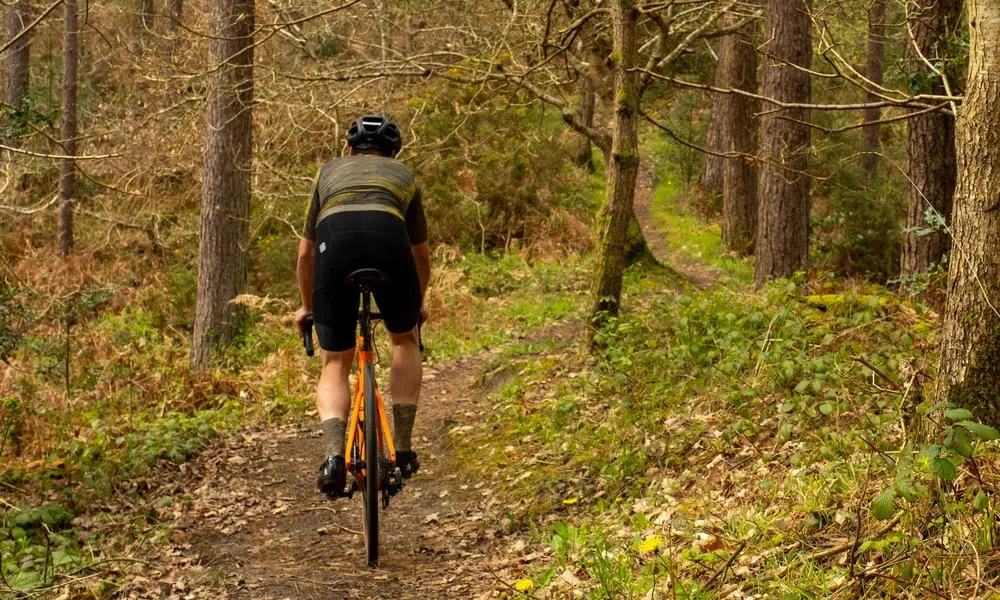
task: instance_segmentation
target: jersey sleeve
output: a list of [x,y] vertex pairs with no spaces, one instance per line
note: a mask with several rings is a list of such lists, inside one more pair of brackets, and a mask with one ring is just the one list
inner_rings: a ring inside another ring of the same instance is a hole
[[304,227],[302,237],[308,240],[316,242],[316,221],[320,210],[319,187],[319,175],[316,176],[313,187],[312,193],[307,205]]
[[426,219],[422,204],[422,193],[418,186],[407,208],[405,218],[410,244],[415,246],[426,242],[428,240]]

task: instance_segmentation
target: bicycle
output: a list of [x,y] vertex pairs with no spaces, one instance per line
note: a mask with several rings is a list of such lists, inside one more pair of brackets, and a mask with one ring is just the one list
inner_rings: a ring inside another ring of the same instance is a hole
[[[372,286],[388,284],[387,275],[376,269],[361,269],[353,272],[344,279],[346,284],[359,287],[362,301],[359,316],[360,334],[358,338],[358,372],[347,427],[345,467],[351,477],[347,492],[349,499],[359,489],[362,494],[362,516],[368,563],[369,567],[377,567],[379,558],[379,499],[384,510],[388,507],[390,497],[395,495],[404,486],[402,472],[396,464],[396,454],[383,400],[375,379],[375,352],[373,342],[373,324],[381,319],[381,313],[372,311]],[[312,336],[313,320],[310,314],[304,321],[303,341],[307,355],[314,356]],[[374,459],[369,459],[369,454],[374,454]]]

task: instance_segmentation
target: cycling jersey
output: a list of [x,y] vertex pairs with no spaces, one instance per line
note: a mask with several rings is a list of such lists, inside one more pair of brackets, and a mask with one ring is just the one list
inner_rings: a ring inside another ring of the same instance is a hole
[[422,195],[409,168],[399,161],[379,155],[360,154],[340,158],[327,162],[321,169],[315,181],[308,207],[303,237],[315,242],[317,224],[332,215],[353,212],[375,211],[388,213],[404,221],[411,246],[425,242],[427,238],[426,222],[422,205]]

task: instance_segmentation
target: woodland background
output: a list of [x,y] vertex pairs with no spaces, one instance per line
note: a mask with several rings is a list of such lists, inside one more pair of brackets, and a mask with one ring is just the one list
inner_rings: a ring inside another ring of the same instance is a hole
[[[142,564],[108,564],[132,548],[130,534],[84,526],[127,510],[107,499],[124,497],[150,531],[168,530],[163,499],[150,494],[150,474],[173,470],[240,428],[306,419],[312,384],[287,314],[297,305],[293,260],[312,179],[320,163],[345,152],[343,127],[362,112],[389,113],[405,132],[402,155],[423,186],[436,270],[429,294],[428,360],[439,365],[491,349],[500,354],[482,363],[484,424],[453,443],[474,477],[497,477],[509,508],[490,522],[544,550],[504,593],[603,597],[994,597],[997,593],[996,493],[1000,327],[995,168],[1000,11],[983,0],[351,1],[329,6],[282,0],[15,1],[4,6],[0,276],[0,502],[0,594],[14,598],[64,593],[101,597],[126,596]],[[525,335],[565,321],[582,323],[579,344],[568,350]],[[505,457],[544,458],[524,481]],[[641,195],[648,213],[637,223],[632,202]]]

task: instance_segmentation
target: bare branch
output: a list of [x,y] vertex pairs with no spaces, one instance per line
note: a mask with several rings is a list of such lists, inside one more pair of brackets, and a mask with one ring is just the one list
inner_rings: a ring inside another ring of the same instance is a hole
[[14,153],[38,158],[55,159],[93,160],[100,160],[119,157],[119,154],[91,155],[87,155],[71,156],[67,155],[39,153],[0,144],[0,149]]
[[664,75],[643,69],[637,69],[656,79],[670,82],[690,88],[716,93],[743,95],[782,108],[804,108],[818,110],[844,111],[861,110],[866,108],[891,107],[940,108],[937,106],[925,103],[925,101],[948,101],[957,99],[949,96],[945,96],[924,94],[913,96],[905,100],[889,100],[871,103],[835,104],[789,103],[778,101],[769,97],[738,89],[730,88],[720,88],[705,84],[701,84],[687,81],[671,76]]
[[57,0],[47,8],[33,21],[25,27],[14,37],[9,40],[0,47],[0,55],[9,48],[17,43],[22,37],[26,35],[47,16],[58,7],[62,4],[63,0]]

